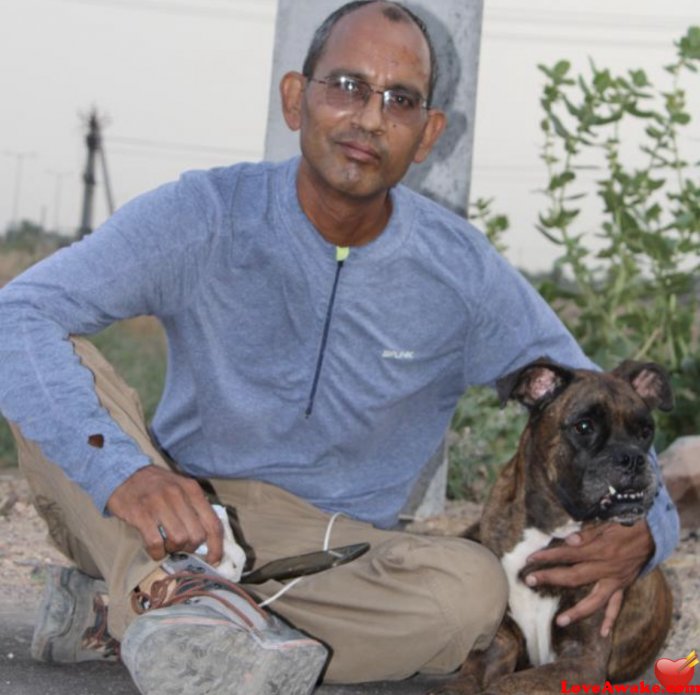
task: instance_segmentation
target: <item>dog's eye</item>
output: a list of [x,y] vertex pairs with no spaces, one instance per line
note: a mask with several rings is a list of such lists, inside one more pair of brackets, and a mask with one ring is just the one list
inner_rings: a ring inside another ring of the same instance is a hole
[[642,440],[646,440],[651,439],[654,435],[655,431],[653,425],[644,425],[640,430],[639,435]]
[[585,418],[574,423],[573,427],[576,433],[583,436],[589,435],[594,432],[594,426],[592,420]]

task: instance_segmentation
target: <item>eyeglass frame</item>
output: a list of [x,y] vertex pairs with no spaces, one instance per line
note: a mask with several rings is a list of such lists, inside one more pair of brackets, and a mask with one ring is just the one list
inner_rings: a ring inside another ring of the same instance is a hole
[[387,94],[394,92],[403,92],[405,95],[417,98],[419,110],[428,112],[432,108],[427,98],[422,96],[419,92],[409,89],[401,87],[388,87],[383,89],[361,77],[348,73],[331,73],[322,79],[304,75],[307,82],[312,82],[328,86],[334,80],[341,80],[345,78],[352,81],[366,86],[370,89],[362,99],[365,108],[373,94],[379,94],[382,98],[382,113],[386,113],[387,98]]

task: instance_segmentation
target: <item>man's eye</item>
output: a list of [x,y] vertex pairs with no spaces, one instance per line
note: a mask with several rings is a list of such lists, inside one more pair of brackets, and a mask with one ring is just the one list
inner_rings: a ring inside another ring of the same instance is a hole
[[397,109],[409,111],[415,109],[418,104],[418,98],[413,95],[407,93],[391,91],[387,97],[388,104]]
[[360,84],[358,81],[351,78],[343,77],[339,77],[334,83],[334,87],[344,92],[352,94],[359,93],[362,91]]
[[576,433],[583,436],[592,434],[594,431],[594,426],[591,420],[586,418],[578,421],[573,426]]

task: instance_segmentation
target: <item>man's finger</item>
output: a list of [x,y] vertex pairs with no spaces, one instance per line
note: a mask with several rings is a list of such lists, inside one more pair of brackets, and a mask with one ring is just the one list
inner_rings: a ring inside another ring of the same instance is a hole
[[602,580],[595,584],[591,592],[571,608],[557,616],[556,623],[561,627],[565,627],[572,623],[588,617],[604,607],[616,589],[610,581]]
[[604,619],[601,628],[601,637],[607,637],[611,633],[622,606],[624,594],[623,589],[619,589],[613,593],[608,602],[606,607]]
[[566,543],[550,548],[544,548],[533,553],[528,558],[527,562],[545,562],[553,564],[571,564],[583,562],[598,561],[606,557],[612,557],[613,548],[602,531],[598,530],[591,532],[585,530],[571,535],[566,539]]
[[601,572],[600,563],[581,563],[570,566],[564,566],[554,567],[536,571],[527,575],[525,579],[526,584],[531,587],[543,584],[570,587],[575,587],[591,583],[600,578]]
[[161,533],[158,523],[146,523],[143,527],[139,526],[138,529],[142,537],[146,551],[151,558],[155,560],[161,560],[167,555],[166,542],[166,538],[163,537],[166,532]]
[[203,543],[207,543],[207,554],[205,559],[209,564],[216,565],[221,561],[223,554],[223,534],[222,523],[202,491],[198,483],[194,481],[187,481],[188,486],[189,500],[197,519],[197,527],[201,534],[199,541],[194,549]]
[[527,559],[528,564],[535,562],[545,562],[549,564],[570,564],[600,560],[601,556],[601,550],[592,544],[590,545],[562,545],[537,551],[531,554]]

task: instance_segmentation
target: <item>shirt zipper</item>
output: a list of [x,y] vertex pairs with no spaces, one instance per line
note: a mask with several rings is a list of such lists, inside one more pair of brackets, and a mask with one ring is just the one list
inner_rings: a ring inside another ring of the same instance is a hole
[[305,413],[307,419],[312,413],[326,347],[330,326],[331,319],[340,275],[343,265],[349,254],[349,247],[336,247],[336,271],[331,294],[326,313],[319,352],[317,360],[309,398]]

